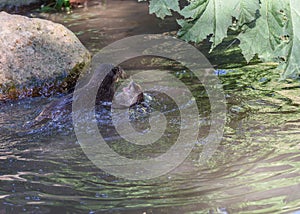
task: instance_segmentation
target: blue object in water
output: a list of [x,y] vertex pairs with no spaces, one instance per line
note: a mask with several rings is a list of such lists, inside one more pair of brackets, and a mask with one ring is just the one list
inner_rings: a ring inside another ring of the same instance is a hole
[[213,72],[218,76],[223,75],[225,75],[229,73],[234,72],[234,70],[227,70],[221,69],[217,69]]

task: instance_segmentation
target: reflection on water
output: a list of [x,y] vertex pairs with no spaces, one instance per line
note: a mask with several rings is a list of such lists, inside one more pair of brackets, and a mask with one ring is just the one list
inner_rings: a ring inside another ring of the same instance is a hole
[[[77,141],[70,122],[61,124],[57,123],[49,124],[36,130],[25,130],[23,124],[33,119],[51,99],[37,98],[0,103],[0,213],[157,213],[292,213],[300,210],[300,186],[299,182],[300,156],[300,119],[299,104],[292,98],[300,95],[293,93],[295,86],[287,84],[283,87],[274,80],[279,76],[271,65],[259,65],[223,72],[217,72],[223,84],[228,104],[228,119],[223,139],[214,156],[204,165],[199,166],[197,161],[202,150],[202,141],[197,145],[186,161],[172,172],[156,179],[141,181],[129,181],[112,176],[95,167],[85,155]],[[202,115],[201,123],[207,126],[202,126],[200,132],[205,134],[209,123],[209,101],[201,85],[195,84],[191,78],[187,78],[179,72],[173,72],[189,86],[195,96]],[[113,145],[121,139],[117,136],[108,136],[107,143]],[[125,144],[116,144],[116,148],[123,152],[127,149]],[[111,124],[99,125],[103,132]],[[106,122],[105,115],[109,118],[109,112],[98,118]],[[121,13],[111,13],[111,17],[117,16]],[[90,19],[97,21],[97,15]],[[151,153],[151,147],[144,151]],[[175,113],[178,109],[174,105]],[[101,48],[99,44],[95,49]],[[169,149],[168,144],[164,149]],[[130,0],[128,4],[134,4]]]
[[[95,167],[87,158],[81,149],[72,130],[65,127],[53,127],[29,134],[22,127],[25,122],[34,118],[48,101],[41,98],[37,98],[1,104],[0,160],[1,164],[0,178],[1,182],[0,193],[1,207],[8,213],[26,212],[31,213],[65,212],[102,213],[200,213],[235,213],[240,212],[251,213],[256,212],[267,213],[290,212],[298,210],[300,205],[299,164],[300,159],[299,146],[299,134],[300,116],[298,106],[294,104],[288,99],[272,91],[271,87],[273,83],[266,85],[252,79],[249,72],[241,72],[237,71],[220,76],[225,85],[228,104],[228,119],[223,141],[214,155],[205,165],[198,166],[197,162],[201,148],[201,141],[183,164],[172,172],[156,179],[143,181],[130,181],[119,179],[108,174]],[[195,84],[190,84],[204,115],[209,113],[208,99]],[[117,137],[111,136],[107,138],[107,143],[113,145],[121,139]],[[116,150],[124,151],[129,150],[125,144],[117,144]],[[250,68],[253,77],[264,71]],[[152,152],[148,147],[144,152]],[[202,132],[208,131],[204,126]]]
[[177,30],[178,26],[176,20],[171,17],[167,17],[163,20],[156,18],[155,15],[148,15],[149,12],[148,3],[144,2],[137,3],[137,0],[109,0],[105,1],[93,0],[88,0],[89,5],[88,10],[78,9],[74,9],[73,13],[69,15],[65,13],[61,14],[42,14],[28,13],[29,16],[46,18],[56,22],[61,23],[74,32],[83,43],[87,49],[94,53],[98,52],[103,47],[113,42],[129,36],[153,33],[162,33]]

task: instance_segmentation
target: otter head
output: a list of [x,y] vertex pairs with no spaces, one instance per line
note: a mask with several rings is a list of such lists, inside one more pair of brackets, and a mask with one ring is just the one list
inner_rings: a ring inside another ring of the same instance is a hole
[[118,82],[120,78],[122,79],[126,79],[128,77],[124,70],[119,66],[115,66],[117,67],[113,67],[111,71],[113,74],[113,82]]
[[115,107],[130,107],[140,103],[144,101],[144,97],[142,87],[138,84],[133,81],[131,81],[127,86],[122,89],[122,93],[121,91],[115,98]]

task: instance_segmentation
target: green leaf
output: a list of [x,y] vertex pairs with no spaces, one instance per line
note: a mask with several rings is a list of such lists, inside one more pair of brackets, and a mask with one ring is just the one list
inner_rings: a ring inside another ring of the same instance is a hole
[[200,17],[198,16],[201,16],[206,8],[209,1],[207,0],[196,0],[198,1],[193,1],[187,6],[183,8],[180,12],[180,14],[186,18],[191,18],[195,19]]
[[55,8],[57,9],[61,9],[64,3],[64,0],[56,0],[56,4]]
[[194,0],[179,13],[184,16],[187,20],[178,20],[178,24],[182,27],[178,34],[181,38],[187,41],[200,42],[212,34],[211,42],[213,42],[212,49],[222,42],[222,41],[227,35],[228,28],[232,25],[232,16],[239,20],[239,24],[241,25],[255,20],[257,10],[260,8],[258,0],[253,0],[249,3],[248,1],[244,0],[232,0],[228,1],[220,0]]
[[290,4],[287,5],[290,7],[287,11],[290,11],[290,14],[288,14],[289,20],[287,29],[290,40],[286,46],[288,46],[283,50],[287,50],[286,57],[286,62],[282,64],[278,67],[283,69],[285,71],[281,74],[283,79],[290,78],[299,78],[300,72],[300,35],[299,31],[300,21],[300,5],[298,1],[294,0],[290,0]]
[[165,16],[170,16],[172,15],[171,10],[176,11],[180,11],[179,4],[179,0],[151,0],[150,3],[149,8],[151,9],[149,10],[150,14],[151,14],[155,13],[158,18],[164,19]]
[[233,9],[233,15],[238,21],[239,26],[249,23],[255,20],[257,17],[258,10],[260,9],[260,5],[258,0],[252,0],[250,1],[243,0],[236,2],[235,6]]
[[[286,33],[287,22],[283,12],[281,11],[286,11],[285,6],[287,0],[280,1],[268,0],[262,0],[261,3],[260,16],[255,22],[248,25],[242,33],[237,37],[241,42],[240,47],[245,58],[248,62],[258,53],[259,58],[265,61],[273,61],[281,55],[283,54],[284,41],[282,39]],[[277,56],[274,55],[276,52]]]
[[248,62],[256,55],[264,61],[273,61],[280,62],[279,68],[283,70],[282,78],[300,78],[300,31],[298,34],[298,28],[300,25],[300,4],[295,0],[283,0],[279,1],[271,0],[230,0],[226,1],[222,0],[188,0],[189,4],[180,11],[178,3],[178,0],[150,0],[150,12],[155,13],[159,17],[163,18],[167,15],[172,15],[172,11],[178,11],[184,18],[177,21],[181,28],[177,35],[184,40],[198,43],[207,38],[211,34],[210,40],[212,44],[211,50],[219,44],[227,35],[228,28],[235,30],[237,29],[242,32],[236,37],[240,40],[240,47],[245,58]]
[[272,1],[274,0],[262,0],[261,4],[260,17],[255,21],[255,26],[249,27],[237,37],[241,42],[240,47],[245,58],[248,62],[253,58],[255,54],[258,54],[259,58],[265,61],[280,61],[280,64],[278,68],[283,70],[282,79],[291,78],[299,78],[300,72],[300,34],[297,27],[300,26],[300,5],[294,0]]

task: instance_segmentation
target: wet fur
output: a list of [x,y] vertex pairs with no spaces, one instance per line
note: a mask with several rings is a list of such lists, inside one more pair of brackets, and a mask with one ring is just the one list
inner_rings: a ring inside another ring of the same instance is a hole
[[[103,65],[106,67],[101,67],[102,65],[94,72],[104,72],[106,68],[111,70],[110,71],[106,76],[101,84],[97,94],[96,101],[96,103],[100,101],[106,101],[111,102],[113,98],[115,91],[115,82],[117,82],[119,78],[126,78],[127,76],[123,69],[119,67],[115,67],[111,65]],[[57,119],[60,115],[68,113],[71,113],[72,110],[73,94],[69,94],[53,102],[46,106],[44,110],[36,117],[32,126],[34,126],[49,120],[53,120]],[[94,84],[96,80],[92,79],[88,84]],[[78,89],[81,90],[83,89]]]

